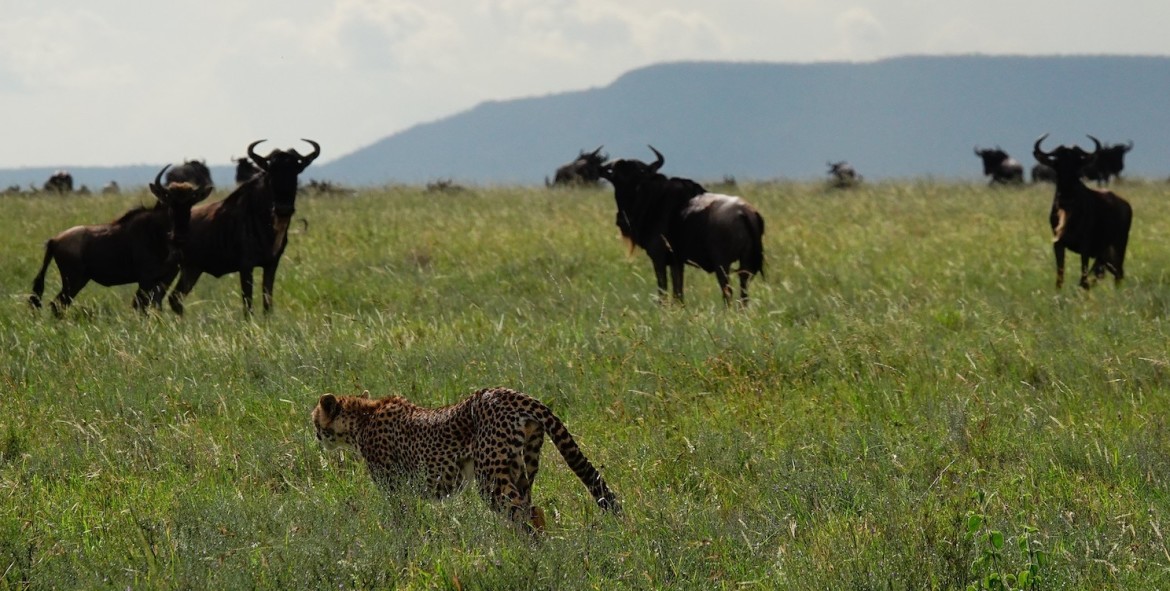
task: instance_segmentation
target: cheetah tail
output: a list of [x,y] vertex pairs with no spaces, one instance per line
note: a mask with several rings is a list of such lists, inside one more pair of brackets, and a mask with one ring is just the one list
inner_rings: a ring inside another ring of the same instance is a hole
[[599,473],[581,451],[571,434],[559,418],[546,407],[547,411],[542,419],[543,427],[570,468],[585,485],[600,507],[616,514],[620,514],[620,506],[615,495],[609,488]]

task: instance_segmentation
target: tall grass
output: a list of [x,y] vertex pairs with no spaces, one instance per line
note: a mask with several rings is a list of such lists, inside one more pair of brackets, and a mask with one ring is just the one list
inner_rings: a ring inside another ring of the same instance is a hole
[[[1024,539],[1042,552],[1040,588],[1153,588],[1170,586],[1170,356],[1167,345],[1170,191],[1163,185],[1132,182],[1117,188],[1136,209],[1125,283],[1055,290],[1047,215],[1052,188],[995,190],[973,185],[923,181],[871,184],[847,193],[795,182],[740,186],[766,217],[766,279],[753,282],[748,310],[724,309],[714,277],[688,269],[686,307],[656,305],[653,275],[644,254],[627,256],[616,236],[609,191],[494,188],[447,194],[395,187],[342,197],[300,197],[295,231],[277,277],[275,314],[244,319],[235,276],[200,279],[181,319],[166,311],[143,318],[130,308],[133,287],[86,287],[63,320],[28,310],[25,302],[46,238],[69,225],[109,220],[147,196],[0,198],[0,283],[9,299],[0,309],[0,382],[6,402],[0,428],[0,588],[450,588],[454,589],[769,588],[959,588],[1025,569],[1029,559],[1013,545]],[[489,384],[521,388],[553,406],[621,498],[626,515],[614,520],[594,509],[586,492],[549,445],[533,497],[549,515],[549,532],[537,542],[517,535],[470,490],[439,503],[375,489],[358,457],[322,452],[307,417],[321,392],[401,394],[428,406],[448,403]],[[995,530],[1008,542],[995,565],[978,561]],[[49,297],[60,285],[55,270],[49,273]]]

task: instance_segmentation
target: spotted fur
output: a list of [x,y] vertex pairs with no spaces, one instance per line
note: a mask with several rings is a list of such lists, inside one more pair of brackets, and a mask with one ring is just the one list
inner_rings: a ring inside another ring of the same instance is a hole
[[546,433],[601,508],[617,513],[620,509],[616,497],[583,453],[559,418],[544,403],[519,391],[488,387],[453,405],[435,409],[420,407],[399,396],[371,400],[366,393],[361,396],[322,395],[312,414],[316,435],[326,449],[349,448],[361,453],[375,482],[391,491],[406,479],[419,478],[427,493],[439,499],[459,490],[469,477],[475,477],[480,495],[495,509],[517,524],[525,523],[538,530],[544,526],[543,512],[531,503],[531,488],[538,471],[541,447]]

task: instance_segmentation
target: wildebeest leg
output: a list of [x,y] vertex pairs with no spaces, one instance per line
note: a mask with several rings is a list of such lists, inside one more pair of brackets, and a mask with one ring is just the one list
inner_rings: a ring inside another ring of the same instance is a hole
[[1083,289],[1089,289],[1090,285],[1088,280],[1089,270],[1089,256],[1082,254],[1081,257],[1081,276],[1079,284]]
[[733,294],[733,291],[730,285],[729,278],[727,270],[722,267],[717,267],[715,271],[716,277],[722,294],[724,299],[725,305],[729,305]]
[[201,271],[184,268],[181,273],[179,281],[170,293],[168,300],[173,311],[177,314],[182,315],[184,311],[183,300],[188,293],[192,290],[202,273]]
[[741,269],[738,273],[739,274],[740,292],[740,302],[742,306],[746,307],[749,301],[747,289],[751,274]]
[[157,290],[157,286],[153,285],[152,283],[140,282],[136,291],[132,305],[135,310],[139,310],[145,314],[149,311],[149,307],[154,298],[154,294]]
[[1054,243],[1053,247],[1054,252],[1057,276],[1056,277],[1056,286],[1058,289],[1062,287],[1064,279],[1065,255],[1065,248],[1059,243]]
[[163,278],[156,283],[155,288],[151,293],[150,303],[156,309],[161,310],[162,302],[167,293],[168,289],[174,281],[175,277],[179,274],[177,270],[175,272],[169,273]]
[[72,302],[75,297],[89,281],[89,278],[83,278],[74,280],[63,274],[61,290],[50,304],[51,309],[56,316],[61,316],[65,310]]
[[239,271],[241,293],[243,301],[245,314],[250,315],[252,311],[253,297],[253,274],[252,269],[248,269]]
[[665,303],[667,294],[667,281],[666,266],[665,262],[654,260],[653,265],[657,283],[659,303]]
[[1116,247],[1109,247],[1106,251],[1106,261],[1104,264],[1105,269],[1114,275],[1115,279],[1115,284],[1119,284],[1122,280],[1124,275],[1123,268],[1122,254],[1119,254],[1120,249]]
[[671,276],[674,299],[680,303],[684,303],[683,288],[683,275],[685,267],[684,263],[675,262],[671,266]]
[[34,279],[32,290],[33,292],[29,299],[29,304],[38,310],[41,306],[41,298],[44,291],[45,283],[45,276],[49,265],[54,259],[54,255],[53,248],[54,244],[51,239],[46,245],[42,266],[39,272]]
[[270,313],[273,303],[273,293],[275,276],[277,268],[277,263],[264,267],[262,273],[262,290],[263,306],[265,313]]

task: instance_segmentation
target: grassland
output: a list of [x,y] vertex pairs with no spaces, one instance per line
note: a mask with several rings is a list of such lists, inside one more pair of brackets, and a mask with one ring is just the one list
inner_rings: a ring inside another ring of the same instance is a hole
[[[108,220],[146,196],[0,198],[0,388],[0,588],[793,589],[961,588],[1034,567],[1041,589],[1170,588],[1170,323],[1170,186],[1132,182],[1119,188],[1136,210],[1125,283],[1082,291],[1073,284],[1055,291],[1047,217],[1051,188],[998,189],[927,181],[879,184],[840,194],[813,184],[773,183],[738,187],[766,215],[767,278],[753,284],[749,310],[724,309],[713,277],[689,270],[687,307],[656,305],[650,264],[640,252],[629,258],[616,238],[610,192],[494,188],[447,194],[406,187],[299,199],[296,229],[278,276],[275,314],[243,319],[235,277],[201,279],[182,319],[167,312],[144,318],[130,309],[132,288],[87,287],[63,320],[24,305],[46,238],[72,224]],[[621,520],[601,515],[550,445],[534,493],[551,520],[547,535],[535,542],[515,534],[470,490],[440,503],[378,492],[355,456],[322,452],[307,417],[321,392],[403,394],[422,404],[442,405],[489,384],[520,388],[550,403],[625,503]]]

